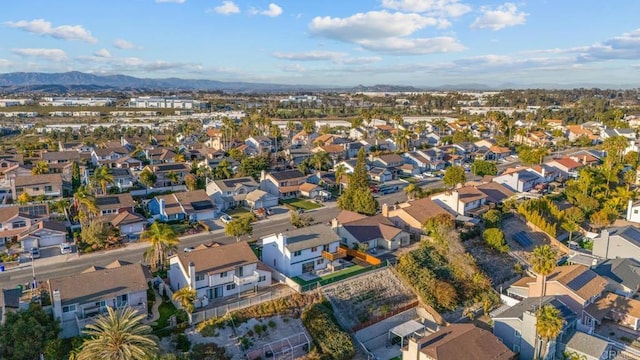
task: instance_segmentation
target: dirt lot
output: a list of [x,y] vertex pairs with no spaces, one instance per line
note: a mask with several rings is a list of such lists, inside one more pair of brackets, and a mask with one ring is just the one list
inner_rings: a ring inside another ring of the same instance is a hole
[[467,251],[473,255],[477,262],[479,267],[489,276],[493,285],[495,286],[504,282],[512,278],[516,275],[514,268],[516,261],[513,257],[507,254],[501,254],[488,248],[483,244],[483,240],[479,237],[464,242]]

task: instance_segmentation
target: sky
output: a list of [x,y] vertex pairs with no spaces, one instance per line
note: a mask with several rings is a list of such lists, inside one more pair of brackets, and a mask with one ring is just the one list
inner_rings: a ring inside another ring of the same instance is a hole
[[0,73],[24,71],[45,72],[79,71],[97,74],[121,74],[149,78],[177,77],[181,78],[325,86],[345,86],[387,84],[423,87],[465,84],[497,86],[504,84],[609,84],[622,87],[637,87],[640,75],[640,0],[605,2],[598,0],[532,0],[519,2],[462,0],[103,0],[4,0],[0,10]]

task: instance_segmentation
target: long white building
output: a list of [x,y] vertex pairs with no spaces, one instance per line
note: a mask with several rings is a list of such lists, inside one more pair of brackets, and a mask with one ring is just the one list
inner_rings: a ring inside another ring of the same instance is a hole
[[137,98],[131,98],[129,102],[129,107],[136,108],[163,108],[186,109],[202,110],[207,108],[207,103],[196,100],[186,98],[168,97],[139,97]]

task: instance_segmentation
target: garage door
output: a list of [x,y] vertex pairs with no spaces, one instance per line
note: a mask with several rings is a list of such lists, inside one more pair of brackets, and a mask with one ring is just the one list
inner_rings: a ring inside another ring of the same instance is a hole
[[53,246],[58,245],[65,241],[65,235],[63,234],[57,234],[55,235],[45,236],[41,237],[39,243],[40,247],[42,247]]
[[215,211],[213,210],[210,211],[202,212],[196,214],[194,220],[196,221],[203,220],[214,219],[215,217]]
[[38,247],[38,242],[36,238],[31,237],[27,237],[27,238],[22,240],[22,245],[24,250],[28,250],[34,247]]

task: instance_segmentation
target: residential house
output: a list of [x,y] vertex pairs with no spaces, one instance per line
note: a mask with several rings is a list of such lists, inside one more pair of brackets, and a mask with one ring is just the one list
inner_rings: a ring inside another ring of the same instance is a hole
[[579,170],[585,166],[577,161],[569,157],[562,157],[564,158],[554,159],[545,163],[545,165],[556,168],[562,171],[570,177],[577,178],[579,173]]
[[458,215],[474,217],[477,217],[489,209],[486,205],[487,195],[473,186],[466,186],[463,187],[431,196],[432,200],[442,207]]
[[607,259],[624,258],[631,258],[640,259],[640,229],[632,226],[625,226],[623,227],[612,227],[603,229],[599,235],[593,241],[593,255],[598,257]]
[[114,184],[107,187],[113,186],[117,187],[119,191],[124,191],[129,189],[133,187],[135,183],[135,179],[130,169],[131,168],[114,168],[110,170],[110,171],[114,179]]
[[328,226],[323,223],[297,229],[283,233],[273,234],[262,239],[262,262],[289,277],[293,277],[308,273],[314,273],[318,271],[339,266],[338,260],[346,256],[346,251],[340,248],[340,237]]
[[[154,187],[165,187],[172,186],[178,184],[182,184],[184,181],[184,177],[189,173],[189,169],[187,165],[183,163],[168,163],[164,164],[150,165],[144,168],[152,171],[156,175],[157,179]],[[178,175],[177,182],[173,182],[167,177],[171,173],[174,173]]]
[[203,247],[187,253],[181,252],[169,258],[169,267],[168,276],[171,289],[175,292],[182,288],[189,286],[197,292],[196,308],[207,306],[209,302],[239,294],[248,291],[254,291],[271,285],[271,272],[261,264],[249,245],[245,242],[240,242],[224,245],[215,245],[207,248]]
[[313,140],[317,137],[317,133],[308,134],[307,131],[303,130],[292,136],[291,140],[291,144],[294,145],[298,146],[307,145],[311,145],[313,144]]
[[105,221],[109,222],[113,227],[119,230],[120,235],[125,235],[131,238],[135,238],[139,236],[145,229],[148,224],[148,220],[138,213],[132,212],[126,210],[116,214],[112,214],[106,217]]
[[260,185],[260,189],[269,193],[274,196],[278,197],[280,199],[285,199],[297,197],[300,193],[300,185],[305,184],[307,176],[297,169],[266,173],[264,170],[261,174]]
[[178,154],[174,151],[170,149],[164,148],[153,148],[144,150],[144,155],[151,165],[170,163],[173,163],[177,161],[177,156]]
[[[493,324],[493,334],[501,340],[503,344],[515,353],[519,354],[519,359],[531,359],[535,358],[537,344],[539,340],[537,334],[536,326],[537,320],[536,311],[539,309],[541,300],[539,297],[530,297],[510,307],[499,313],[492,316]],[[567,332],[576,327],[576,322],[578,315],[557,296],[545,296],[542,300],[542,305],[555,307],[564,321],[563,332]],[[548,359],[547,354],[555,354],[555,348],[556,342],[561,341],[562,333],[559,337],[553,340],[548,343],[549,347],[544,350],[544,359]]]
[[138,170],[143,168],[144,163],[140,160],[134,157],[129,156],[131,155],[127,155],[120,158],[115,161],[115,167],[118,168],[125,168],[134,169]]
[[[259,188],[259,184],[251,177],[241,177],[241,178],[214,180],[209,182],[206,187],[206,192],[214,201],[219,209],[223,211],[232,208],[240,206],[245,206],[246,195]],[[277,204],[277,197],[276,199],[276,206]]]
[[331,144],[329,145],[324,145],[315,147],[310,151],[313,153],[326,152],[333,161],[335,163],[339,161],[343,160],[347,158],[346,146],[341,144],[340,145],[336,144]]
[[22,193],[26,193],[31,197],[45,196],[51,198],[59,198],[64,195],[63,180],[61,174],[42,174],[38,175],[20,176],[15,177],[12,183],[12,189],[13,199],[17,200]]
[[370,136],[369,132],[365,129],[361,128],[351,128],[349,134],[349,138],[355,140],[361,140],[366,138]]
[[217,213],[217,209],[214,203],[204,190],[194,190],[196,191],[179,192],[165,195],[157,196],[148,203],[149,210],[154,217],[162,221],[181,220],[188,220],[193,222],[202,220],[206,220],[215,218]]
[[278,205],[278,199],[277,197],[259,189],[256,189],[247,194],[244,201],[245,206],[246,206],[252,210],[263,209],[269,209]]
[[590,321],[586,322],[591,325],[591,329],[600,324],[606,319],[617,323],[636,331],[640,331],[640,300],[630,298],[613,293],[607,293],[607,294],[588,306],[584,311],[585,315]]
[[599,275],[608,280],[607,290],[622,296],[631,297],[635,295],[640,289],[640,261],[632,258],[618,258],[605,260],[592,269]]
[[512,191],[519,192],[528,192],[534,189],[536,185],[544,183],[544,178],[532,171],[522,168],[517,168],[515,169],[509,169],[503,173],[493,178],[492,181],[505,186]]
[[504,185],[494,182],[488,182],[486,183],[477,185],[476,189],[480,191],[486,195],[486,203],[490,204],[501,205],[506,200],[510,198],[516,194]]
[[10,289],[0,289],[0,325],[4,324],[6,317],[8,313],[14,313],[20,310],[28,308],[29,303],[21,301],[21,297],[23,293],[21,288],[14,288]]
[[594,166],[600,164],[604,155],[604,151],[598,152],[594,150],[580,150],[567,156],[585,166]]
[[316,184],[306,182],[308,183],[304,183],[299,187],[300,195],[303,197],[313,199],[326,196],[326,191],[324,191],[322,187]]
[[125,211],[134,212],[134,207],[135,203],[130,193],[123,193],[121,194],[117,194],[101,196],[95,198],[95,202],[98,209],[98,214],[102,216],[112,214],[118,214]]
[[563,358],[565,353],[577,355],[579,359],[588,360],[605,360],[613,358],[613,351],[611,343],[599,337],[579,331],[570,331],[566,334],[563,334],[561,342],[557,344],[556,358]]
[[444,156],[443,152],[437,149],[427,149],[425,150],[416,151],[412,152],[408,152],[402,155],[408,160],[408,162],[420,168],[420,172],[434,171],[443,170],[446,164],[444,160]]
[[410,241],[410,234],[398,228],[387,218],[380,214],[373,216],[368,216],[345,210],[343,210],[337,217],[332,220],[332,227],[341,239],[341,243],[349,248],[360,249],[372,249],[381,248],[389,250],[395,250],[400,247],[409,245]]
[[385,182],[393,180],[394,177],[392,172],[388,169],[383,167],[371,167],[368,171],[368,177],[372,180],[379,183],[380,184],[384,184]]
[[[357,155],[360,149],[366,147],[361,142],[355,141],[356,142],[351,142],[343,144],[345,148],[346,154],[346,158],[350,159],[353,158],[357,157]],[[365,152],[366,154],[366,150],[365,148]]]
[[637,201],[629,200],[627,209],[626,218],[627,221],[636,223],[640,223],[640,201]]
[[494,145],[490,146],[486,155],[485,160],[492,160],[497,161],[502,160],[506,158],[511,155],[511,151],[512,150],[507,147],[502,147]]
[[485,360],[517,360],[517,355],[501,342],[499,338],[495,336],[488,331],[480,328],[472,324],[452,324],[442,328],[432,334],[422,337],[410,337],[407,346],[402,349],[402,360],[445,360],[462,359]]
[[340,136],[332,134],[324,134],[317,137],[313,140],[313,145],[318,146],[332,145],[335,142],[340,138]]
[[0,207],[0,246],[6,245],[8,241],[17,241],[19,235],[37,225],[38,223],[49,219],[49,211],[47,203],[43,204],[39,204],[19,206],[15,205],[11,206]]
[[66,223],[58,221],[41,221],[25,230],[24,232],[19,235],[18,240],[20,241],[22,249],[26,251],[33,248],[56,246],[66,242],[68,232],[67,230]]
[[106,165],[110,167],[113,167],[114,162],[122,157],[127,156],[129,152],[126,148],[119,146],[121,147],[103,148],[94,148],[91,154],[91,161],[94,166],[102,165]]
[[48,164],[49,172],[52,173],[59,173],[70,174],[73,161],[79,164],[84,163],[80,153],[76,151],[56,151],[54,152],[46,152],[42,153],[42,161],[44,161]]
[[567,136],[570,142],[573,142],[583,137],[591,140],[592,145],[598,142],[600,138],[596,135],[589,129],[588,129],[583,125],[570,125],[566,126],[567,130]]
[[[583,309],[600,297],[603,293],[608,283],[606,279],[600,276],[588,267],[583,265],[568,265],[556,267],[546,278],[545,293],[542,295],[542,275],[535,278],[525,277],[512,284],[507,290],[508,294],[513,295],[517,298],[526,298],[544,295],[545,296],[556,296],[567,306],[572,309],[575,313],[580,315]],[[588,326],[591,324],[583,322],[582,323]]]
[[250,153],[254,155],[259,154],[275,152],[276,150],[274,145],[272,139],[266,136],[251,136],[245,140],[245,145],[251,149]]
[[62,330],[60,336],[64,338],[78,336],[86,325],[93,323],[97,317],[105,313],[107,308],[120,309],[124,307],[130,307],[140,314],[146,315],[148,311],[147,304],[147,297],[148,283],[152,277],[149,271],[142,264],[132,264],[121,261],[116,261],[104,267],[93,266],[81,273],[54,279],[47,280],[47,289],[50,295],[53,315],[60,323]]
[[396,226],[408,232],[415,238],[419,239],[419,236],[424,233],[422,229],[423,224],[428,220],[439,215],[450,217],[452,220],[456,218],[449,212],[429,198],[424,198],[395,205],[382,204],[381,212],[383,216],[389,219]]

